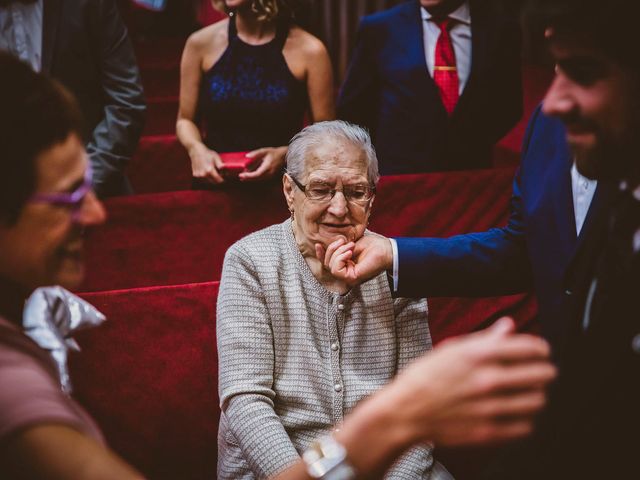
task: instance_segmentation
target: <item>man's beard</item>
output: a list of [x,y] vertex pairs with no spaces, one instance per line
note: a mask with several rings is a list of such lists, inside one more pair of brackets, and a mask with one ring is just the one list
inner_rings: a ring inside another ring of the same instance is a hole
[[638,168],[637,164],[640,159],[640,145],[637,139],[626,138],[617,142],[607,138],[600,137],[594,147],[586,150],[575,149],[570,145],[573,151],[578,171],[587,178],[603,181],[615,181],[626,180],[630,178]]

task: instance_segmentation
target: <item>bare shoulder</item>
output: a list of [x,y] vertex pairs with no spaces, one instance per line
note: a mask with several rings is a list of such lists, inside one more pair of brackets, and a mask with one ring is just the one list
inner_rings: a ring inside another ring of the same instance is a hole
[[319,57],[328,55],[326,47],[321,40],[305,30],[294,25],[290,30],[288,39],[287,40],[287,48],[289,45],[298,52],[311,60]]
[[229,20],[225,19],[196,31],[189,36],[185,45],[185,49],[196,52],[205,52],[212,47],[221,46],[225,46],[228,41],[228,28]]

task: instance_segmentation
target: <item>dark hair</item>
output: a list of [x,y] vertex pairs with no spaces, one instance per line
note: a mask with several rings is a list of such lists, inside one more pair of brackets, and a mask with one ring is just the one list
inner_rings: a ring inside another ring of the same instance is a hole
[[56,81],[34,72],[25,64],[7,53],[0,51],[0,222],[11,224],[16,221],[21,209],[32,194],[36,185],[36,175],[35,160],[40,153],[53,146],[64,141],[72,132],[81,137],[83,124],[80,111],[73,96]]
[[599,50],[608,58],[621,66],[635,70],[640,69],[640,56],[637,51],[636,36],[637,20],[640,15],[640,3],[636,0],[609,0],[605,3],[600,0],[529,0],[524,11],[525,25],[531,28],[552,28],[554,32],[552,41],[568,42]]

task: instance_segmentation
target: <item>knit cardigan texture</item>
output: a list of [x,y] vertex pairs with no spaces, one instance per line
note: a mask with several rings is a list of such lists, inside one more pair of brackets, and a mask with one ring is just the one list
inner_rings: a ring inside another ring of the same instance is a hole
[[[217,307],[217,334],[219,361],[219,392],[222,412],[218,437],[218,476],[219,480],[264,478],[277,474],[298,460],[301,454],[316,439],[331,432],[357,403],[386,384],[411,361],[431,348],[426,300],[393,299],[384,273],[342,295],[327,290],[315,278],[299,250],[294,237],[290,219],[242,238],[228,250],[225,257]],[[429,479],[433,461],[430,447],[420,446],[410,450],[397,461],[385,477],[389,479]]]

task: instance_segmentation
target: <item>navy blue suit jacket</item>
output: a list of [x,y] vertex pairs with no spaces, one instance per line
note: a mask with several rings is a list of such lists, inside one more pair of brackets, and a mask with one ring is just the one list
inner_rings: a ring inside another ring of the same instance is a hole
[[508,226],[483,232],[456,236],[447,239],[409,238],[397,238],[399,255],[399,295],[404,296],[492,296],[516,293],[534,289],[537,296],[543,333],[552,343],[562,335],[563,326],[551,320],[565,297],[572,294],[572,280],[564,275],[584,239],[589,234],[608,201],[610,190],[607,186],[599,184],[579,238],[576,234],[570,175],[572,158],[565,139],[565,128],[559,120],[547,117],[538,109],[533,115],[525,135],[522,163],[514,181]]
[[564,126],[559,121],[545,116],[538,109],[530,122],[524,142],[522,163],[514,181],[510,218],[507,227],[442,239],[397,239],[399,256],[399,296],[486,296],[514,293],[533,288],[538,297],[540,322],[544,336],[551,342],[555,360],[560,368],[560,377],[552,389],[549,406],[541,418],[534,436],[505,456],[506,460],[486,477],[492,480],[503,479],[629,478],[636,464],[637,436],[640,426],[640,350],[640,326],[638,309],[638,267],[630,280],[623,278],[609,290],[611,298],[586,331],[582,323],[590,287],[601,254],[618,193],[614,184],[600,181],[579,238],[575,233],[570,171],[572,159],[566,143]]
[[377,151],[382,175],[489,167],[491,148],[520,118],[522,111],[520,33],[516,23],[503,18],[491,11],[487,2],[470,0],[472,38],[472,63],[470,75],[453,115],[449,118],[440,98],[438,89],[427,69],[424,49],[422,20],[418,0],[412,0],[385,11],[365,17],[360,26],[351,62],[338,102],[338,117],[368,128]]

